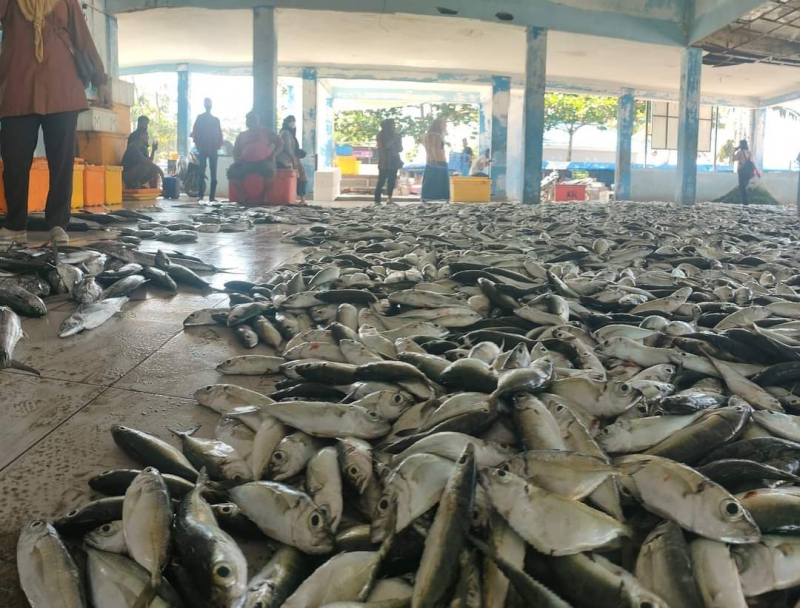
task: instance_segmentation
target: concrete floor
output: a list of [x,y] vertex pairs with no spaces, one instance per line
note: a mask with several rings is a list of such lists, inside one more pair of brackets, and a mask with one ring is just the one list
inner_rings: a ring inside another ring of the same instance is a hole
[[[41,378],[12,371],[0,371],[0,608],[16,608],[28,605],[19,587],[15,565],[17,536],[22,525],[33,518],[53,519],[98,496],[87,485],[88,478],[112,468],[140,468],[114,445],[109,430],[115,423],[150,432],[179,445],[166,429],[166,425],[183,428],[202,423],[201,436],[211,437],[219,416],[197,404],[191,395],[200,387],[217,382],[233,382],[255,390],[268,388],[262,377],[223,377],[213,368],[227,357],[244,352],[226,328],[193,328],[184,332],[182,322],[189,313],[200,308],[227,305],[225,293],[205,297],[181,287],[181,293],[168,299],[149,293],[125,306],[120,316],[95,329],[65,340],[57,338],[58,327],[75,305],[67,301],[53,307],[44,319],[26,319],[23,326],[29,338],[18,345],[17,358],[41,370]],[[291,227],[261,224],[248,233],[222,234],[200,234],[198,243],[183,245],[144,242],[142,250],[178,250],[232,271],[207,277],[216,287],[231,279],[264,280],[273,268],[300,256],[301,248],[279,242],[283,232]],[[184,217],[200,209],[179,209],[175,204],[161,204],[165,211],[151,214],[158,220]],[[251,353],[274,354],[261,344]],[[89,239],[103,235],[83,234]]]

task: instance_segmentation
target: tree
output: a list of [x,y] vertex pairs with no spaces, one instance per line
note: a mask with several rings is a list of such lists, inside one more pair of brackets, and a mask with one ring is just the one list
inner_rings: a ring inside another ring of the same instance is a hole
[[382,122],[387,119],[395,119],[396,128],[405,135],[413,137],[415,142],[420,142],[431,123],[436,117],[445,116],[449,124],[454,126],[467,125],[477,125],[479,119],[477,106],[470,104],[425,104],[415,106],[405,106],[366,110],[353,110],[336,113],[334,122],[335,140],[337,144],[348,144],[358,146],[374,146]]
[[135,126],[138,117],[143,115],[150,118],[149,131],[151,144],[156,141],[160,144],[155,159],[165,161],[170,152],[177,150],[177,117],[172,108],[173,103],[166,85],[164,85],[149,95],[144,91],[137,88],[135,104],[131,109],[131,118]]
[[572,160],[573,141],[576,132],[582,128],[590,125],[602,130],[608,129],[616,120],[617,110],[617,99],[613,97],[604,97],[554,93],[545,93],[545,130],[556,129],[565,131],[569,136],[567,156],[567,162]]

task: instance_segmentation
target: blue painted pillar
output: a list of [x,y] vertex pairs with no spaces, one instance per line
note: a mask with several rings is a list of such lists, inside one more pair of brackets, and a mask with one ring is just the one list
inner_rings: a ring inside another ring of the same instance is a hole
[[486,86],[486,91],[481,94],[481,101],[479,107],[479,135],[478,150],[473,151],[477,154],[482,154],[487,150],[491,150],[491,112],[488,111],[492,95],[491,91]]
[[118,33],[118,23],[117,18],[110,15],[106,17],[107,43],[107,55],[108,59],[106,69],[109,75],[113,78],[119,78],[119,56]]
[[751,111],[751,138],[750,147],[752,152],[754,164],[758,167],[759,170],[763,171],[763,165],[765,142],[765,133],[767,108],[755,109]]
[[278,77],[277,54],[277,37],[275,17],[275,8],[263,6],[253,8],[253,47],[254,109],[259,116],[262,124],[270,128],[277,128],[277,81]]
[[686,205],[693,205],[696,199],[697,159],[699,128],[699,114],[702,60],[702,50],[698,48],[685,48],[682,53],[679,107],[678,154],[676,196],[676,202]]
[[494,199],[506,199],[506,192],[507,153],[508,141],[508,120],[510,100],[510,78],[503,76],[492,76],[492,101],[491,148],[493,162],[491,166],[492,194]]
[[543,154],[545,96],[547,41],[547,30],[543,28],[527,27],[526,74],[523,115],[524,147],[523,204],[538,204],[541,200],[541,189]]
[[189,105],[190,93],[190,74],[188,64],[182,64],[178,66],[177,77],[178,77],[177,106],[177,139],[178,155],[188,157],[189,146],[190,122],[190,109]]
[[617,140],[615,182],[615,193],[618,200],[631,200],[631,186],[632,182],[631,171],[632,139],[635,116],[635,102],[632,89],[623,89],[618,99],[617,118]]
[[325,83],[318,80],[317,88],[318,92],[317,109],[317,140],[318,168],[331,168],[333,165],[334,151],[334,131],[333,98],[331,93]]
[[302,147],[308,155],[302,160],[308,176],[308,193],[313,193],[314,176],[317,158],[316,154],[317,144],[317,99],[318,95],[317,86],[317,70],[313,68],[303,68],[302,73],[303,88],[302,93],[303,114],[302,119]]

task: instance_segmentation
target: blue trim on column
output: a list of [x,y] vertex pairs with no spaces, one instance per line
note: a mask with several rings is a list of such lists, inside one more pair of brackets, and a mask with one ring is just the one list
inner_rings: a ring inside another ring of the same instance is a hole
[[541,200],[541,190],[544,130],[544,99],[546,79],[547,29],[532,27],[527,27],[526,63],[526,84],[524,92],[523,122],[525,151],[523,185],[523,204],[538,204]]
[[180,65],[177,74],[177,140],[178,154],[188,158],[189,145],[190,123],[189,93],[190,89],[190,73],[187,66],[181,70]]
[[616,197],[620,200],[631,200],[631,161],[633,128],[635,117],[635,102],[632,89],[626,89],[618,99],[617,126],[617,139],[615,185]]
[[277,56],[277,31],[275,17],[275,9],[271,7],[255,7],[253,11],[253,46],[254,108],[260,117],[262,124],[273,129],[277,128],[277,79],[278,75]]
[[317,70],[313,68],[302,68],[302,100],[303,106],[302,129],[302,146],[308,155],[302,161],[305,167],[309,181],[307,189],[308,194],[313,193],[314,177],[317,160],[316,152],[317,148]]
[[754,164],[758,167],[759,170],[763,171],[763,163],[765,147],[765,140],[766,120],[767,112],[766,108],[751,110],[752,114],[752,139],[750,147],[752,151]]
[[699,113],[702,64],[702,50],[697,48],[686,48],[682,53],[679,110],[678,152],[676,202],[686,205],[693,205],[696,199],[697,157],[699,130]]
[[506,198],[506,183],[508,140],[508,122],[510,99],[510,78],[505,76],[492,76],[492,103],[491,148],[493,162],[491,166],[492,194],[494,198],[501,199]]

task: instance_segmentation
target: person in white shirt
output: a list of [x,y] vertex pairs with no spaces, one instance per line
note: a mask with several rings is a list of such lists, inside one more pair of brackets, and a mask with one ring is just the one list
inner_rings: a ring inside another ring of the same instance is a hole
[[489,167],[492,161],[490,157],[491,152],[488,148],[484,154],[477,157],[472,164],[470,172],[470,177],[489,177],[488,173]]

